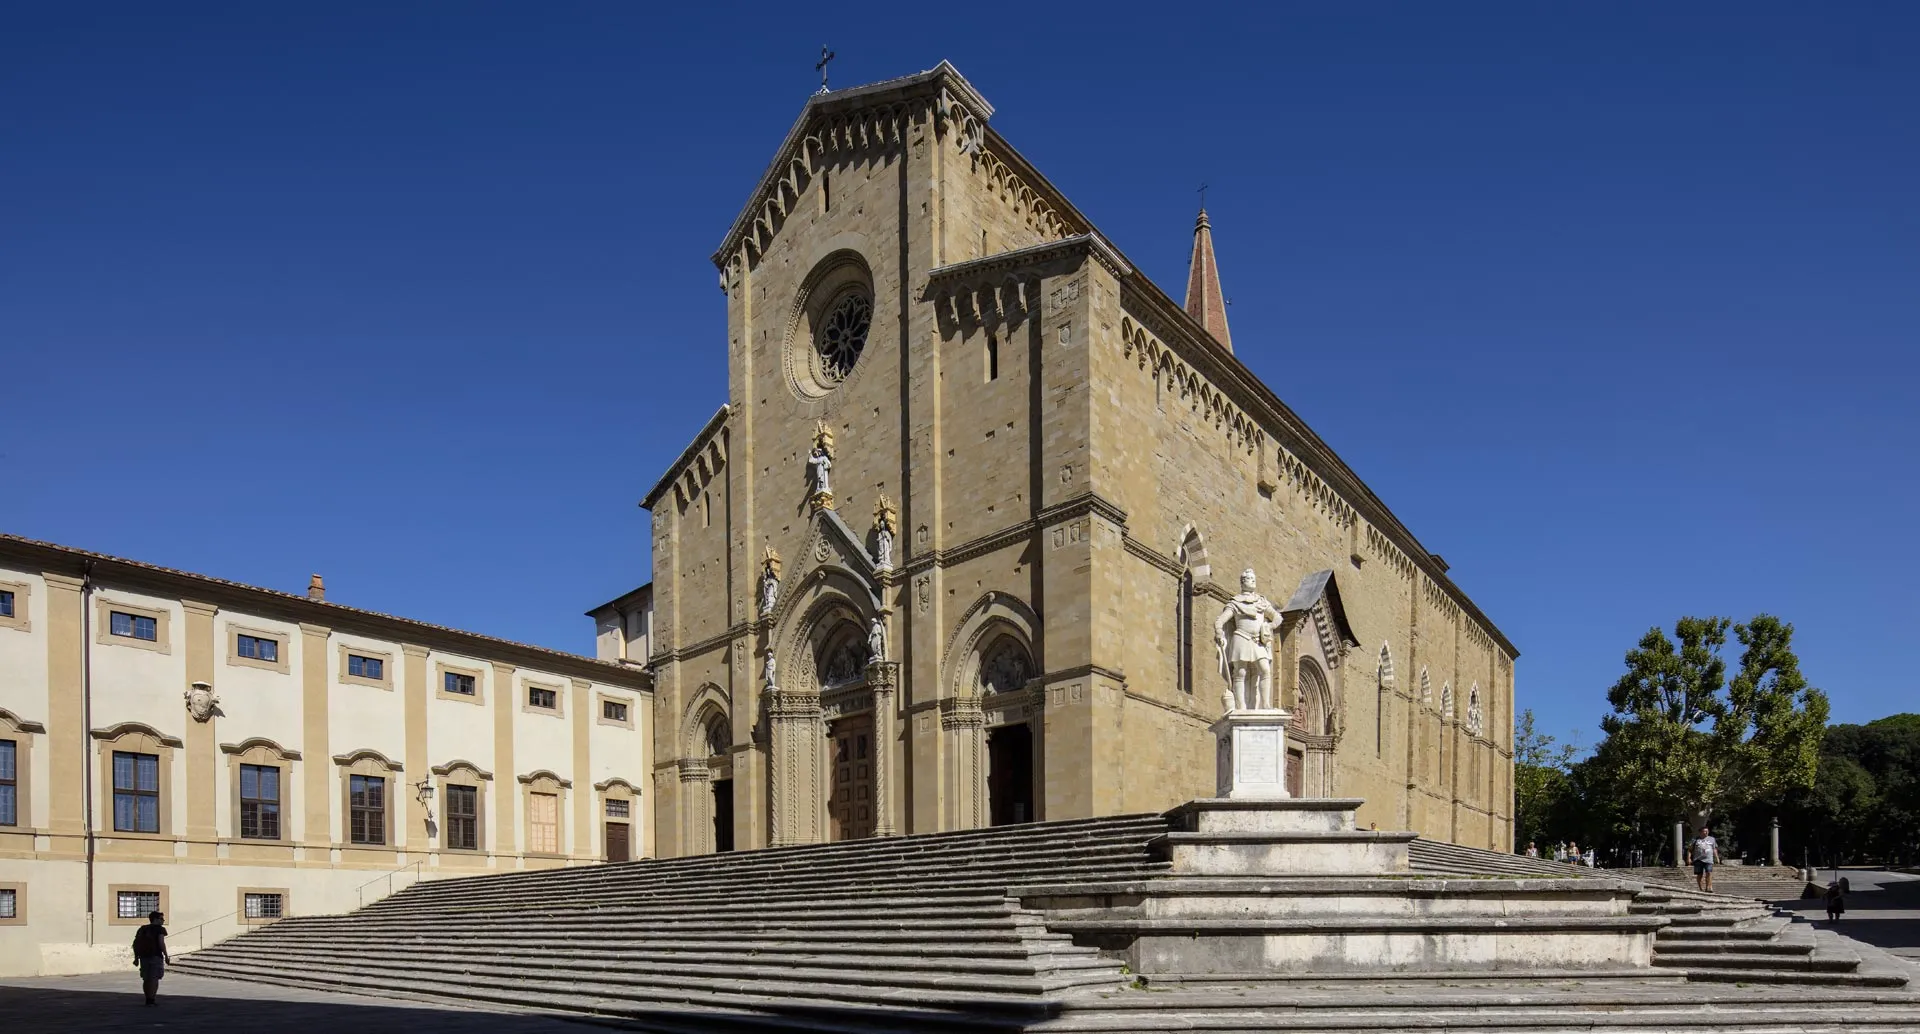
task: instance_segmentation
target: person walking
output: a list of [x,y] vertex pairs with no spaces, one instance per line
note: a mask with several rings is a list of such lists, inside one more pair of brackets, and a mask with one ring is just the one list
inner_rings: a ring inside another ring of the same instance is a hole
[[167,931],[163,925],[164,914],[156,910],[149,914],[149,922],[136,932],[132,945],[135,963],[140,972],[146,1006],[153,1006],[157,1004],[156,996],[159,983],[164,976],[166,965],[170,963],[166,942]]
[[1827,917],[1830,922],[1837,922],[1846,909],[1845,902],[1845,893],[1848,888],[1847,881],[1843,879],[1830,883],[1824,895]]
[[1713,869],[1719,858],[1719,851],[1716,839],[1712,836],[1710,827],[1703,826],[1698,837],[1692,843],[1689,853],[1696,880],[1697,888],[1708,893],[1713,892]]

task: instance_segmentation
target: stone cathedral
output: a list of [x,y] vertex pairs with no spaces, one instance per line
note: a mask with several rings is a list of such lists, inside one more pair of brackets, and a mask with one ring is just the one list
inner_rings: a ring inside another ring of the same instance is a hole
[[1378,497],[1234,354],[1207,215],[1198,217],[1184,305],[1149,280],[988,123],[993,108],[949,63],[924,74],[812,96],[713,257],[727,304],[725,401],[650,492],[653,562],[651,613],[646,655],[654,675],[653,853],[666,856],[1164,809],[1214,791],[1216,743],[1207,729],[1227,705],[1221,615],[1248,573],[1271,608],[1270,685],[1276,705],[1290,711],[1284,777],[1294,795],[1365,797],[1360,823],[1510,851],[1515,649]]

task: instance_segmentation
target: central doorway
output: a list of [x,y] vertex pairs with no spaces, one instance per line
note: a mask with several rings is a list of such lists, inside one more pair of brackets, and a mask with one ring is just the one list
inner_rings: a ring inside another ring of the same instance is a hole
[[1033,792],[1033,739],[1030,725],[1023,723],[996,728],[987,735],[988,757],[988,788],[990,824],[997,826],[1034,821]]
[[871,836],[875,825],[875,811],[873,795],[873,717],[869,714],[836,720],[829,728],[831,756],[830,839],[836,841],[859,839]]
[[712,812],[714,825],[713,836],[715,852],[729,852],[734,850],[734,832],[733,779],[727,778],[712,780],[713,804]]

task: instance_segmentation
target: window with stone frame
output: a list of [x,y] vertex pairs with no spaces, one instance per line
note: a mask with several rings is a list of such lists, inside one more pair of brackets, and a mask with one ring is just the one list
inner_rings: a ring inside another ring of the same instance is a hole
[[629,709],[627,703],[609,700],[602,701],[603,719],[613,722],[624,722],[628,720]]
[[559,795],[551,793],[533,792],[528,795],[529,849],[532,853],[559,854]]
[[18,893],[17,888],[0,888],[0,920],[12,920],[18,918]]
[[446,819],[446,831],[444,846],[449,849],[460,850],[478,850],[478,791],[476,787],[460,785],[448,785],[444,787]]
[[244,916],[248,919],[275,919],[282,918],[284,909],[284,895],[278,893],[256,892],[248,892],[244,894],[243,904]]
[[349,776],[349,841],[354,844],[381,845],[386,842],[387,816],[387,779],[383,777],[354,774]]
[[18,801],[17,742],[13,740],[0,740],[0,826],[18,826]]
[[623,799],[606,799],[605,804],[605,818],[625,819],[630,817],[630,801]]
[[543,710],[558,710],[558,692],[554,689],[535,686],[529,686],[527,690],[527,707]]
[[153,912],[160,910],[160,896],[159,892],[143,891],[119,891],[116,896],[116,917],[122,919],[145,919]]
[[118,832],[160,833],[159,757],[154,754],[114,751],[112,755],[113,829]]
[[281,838],[280,805],[281,768],[274,766],[241,764],[239,768],[240,790],[240,837],[247,839],[277,840]]

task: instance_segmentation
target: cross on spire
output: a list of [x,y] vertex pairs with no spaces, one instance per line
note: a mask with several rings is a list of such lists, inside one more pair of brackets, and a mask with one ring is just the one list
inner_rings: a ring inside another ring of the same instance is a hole
[[1200,208],[1203,213],[1205,209],[1205,193],[1209,188],[1209,184],[1203,182],[1199,187],[1197,192],[1199,196]]
[[814,67],[821,77],[820,93],[829,93],[827,65],[837,56],[827,45],[821,45],[821,57]]

